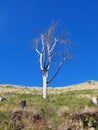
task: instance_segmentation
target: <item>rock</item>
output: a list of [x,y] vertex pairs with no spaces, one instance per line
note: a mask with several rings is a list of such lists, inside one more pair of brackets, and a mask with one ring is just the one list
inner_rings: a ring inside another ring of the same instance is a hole
[[51,130],[52,129],[52,125],[48,125],[48,130]]
[[16,111],[12,113],[12,118],[10,124],[11,129],[16,130],[22,130],[24,127],[24,125],[21,119],[23,115],[24,114],[20,111]]
[[6,101],[8,99],[1,97],[0,96],[0,101]]
[[92,101],[96,106],[98,104],[97,97],[93,97],[92,100]]
[[15,120],[21,120],[21,118],[23,114],[21,111],[15,111],[14,113],[13,111],[12,118],[13,120],[17,119]]
[[70,127],[65,130],[72,130]]
[[36,123],[42,121],[43,117],[44,116],[39,113],[37,113],[33,115],[34,123]]
[[22,108],[22,109],[26,107],[26,100],[22,100],[20,103],[20,105]]
[[35,111],[37,112],[33,113],[32,118],[34,123],[43,122],[44,118],[44,110],[41,109],[40,111]]
[[[69,123],[68,123],[71,129],[72,127],[72,130],[85,130],[83,129],[90,130],[98,130],[96,128],[98,125],[98,111],[94,112],[90,112],[78,113],[69,115],[69,118],[67,119]],[[70,122],[71,119],[71,124]]]
[[91,85],[95,85],[95,81],[94,80],[90,80],[87,82]]
[[96,129],[92,127],[87,130],[94,130]]

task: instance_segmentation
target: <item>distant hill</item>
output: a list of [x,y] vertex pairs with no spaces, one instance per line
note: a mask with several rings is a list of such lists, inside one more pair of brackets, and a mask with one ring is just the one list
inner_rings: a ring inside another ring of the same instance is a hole
[[[97,89],[98,87],[98,81],[96,80],[90,80],[82,83],[76,84],[75,84],[67,86],[61,87],[55,87],[57,86],[53,87],[54,90],[54,88],[60,89],[64,88],[62,89],[71,90],[77,90],[90,89]],[[42,89],[41,85],[40,87],[38,86],[23,86],[19,85],[7,84],[0,84],[0,87],[6,88],[7,87],[12,88],[10,87],[14,87],[18,89],[20,89],[16,87],[24,88],[23,87],[32,89],[36,88],[37,89]],[[49,88],[53,89],[52,88],[52,87],[47,87]]]
[[89,80],[89,81],[82,83],[74,85],[68,86],[65,88],[68,90],[79,90],[92,89],[98,89],[98,81],[94,80]]
[[[63,93],[68,91],[83,90],[93,90],[98,89],[98,81],[94,80],[90,80],[88,81],[83,83],[70,85],[71,86],[57,87],[48,87],[48,93],[51,94],[58,94]],[[0,93],[5,92],[3,93],[7,92],[11,92],[24,93],[35,93],[35,91],[37,95],[38,94],[42,95],[42,87],[32,86],[33,87],[25,86],[16,85],[6,84],[0,84]]]

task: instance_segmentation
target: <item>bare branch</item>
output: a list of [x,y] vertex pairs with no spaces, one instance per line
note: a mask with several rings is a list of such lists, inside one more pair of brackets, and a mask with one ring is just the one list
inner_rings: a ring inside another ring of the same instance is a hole
[[41,36],[42,48],[42,54],[44,52],[45,48],[44,37],[43,33]]
[[40,55],[41,54],[37,48],[36,47],[36,52]]
[[34,45],[35,43],[35,48],[36,52],[40,55],[40,51],[38,49],[39,44],[39,40],[37,39],[33,39]]
[[50,52],[52,53],[58,41],[55,37],[54,40],[54,42],[51,48]]
[[42,53],[40,53],[40,66],[41,70],[43,70],[42,59]]
[[56,76],[60,70],[62,66],[63,62],[64,61],[61,61],[56,71],[50,80],[47,81],[47,84],[51,82]]
[[39,55],[40,67],[42,71],[49,71],[53,58],[57,59],[56,60],[56,62],[60,63],[59,66],[58,66],[56,71],[50,80],[46,82],[48,83],[52,81],[58,73],[64,61],[70,60],[72,59],[69,49],[70,51],[70,41],[68,37],[69,35],[69,33],[65,33],[64,31],[62,32],[60,32],[60,29],[58,30],[59,32],[56,32],[56,30],[59,24],[59,22],[53,24],[45,31],[47,32],[42,33],[40,36],[40,38],[35,39],[35,49],[36,51]]
[[49,70],[51,62],[51,60],[50,51],[48,49],[48,62],[47,69]]

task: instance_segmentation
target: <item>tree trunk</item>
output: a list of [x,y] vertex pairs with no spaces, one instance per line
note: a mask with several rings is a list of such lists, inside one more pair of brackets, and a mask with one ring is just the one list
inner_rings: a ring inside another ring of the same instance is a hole
[[43,70],[42,73],[43,85],[43,98],[46,99],[47,97],[47,84],[48,72],[47,70]]

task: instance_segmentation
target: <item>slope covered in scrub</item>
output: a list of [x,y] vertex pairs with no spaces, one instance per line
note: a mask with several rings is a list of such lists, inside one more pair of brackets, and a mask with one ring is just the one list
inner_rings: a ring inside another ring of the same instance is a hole
[[[81,127],[83,130],[88,129],[92,126],[95,130],[97,129],[98,121],[97,123],[98,118],[97,114],[98,112],[97,108],[98,109],[97,105],[94,104],[91,99],[94,97],[98,97],[98,82],[96,81],[89,81],[84,83],[60,88],[49,88],[48,90],[49,94],[48,95],[48,99],[42,99],[42,88],[34,87],[29,87],[10,85],[0,85],[0,97],[6,98],[6,100],[0,102],[0,129],[3,130],[54,130],[68,130],[69,128],[72,130],[80,130]],[[20,104],[21,100],[22,101],[26,99],[26,107],[22,108]]]

